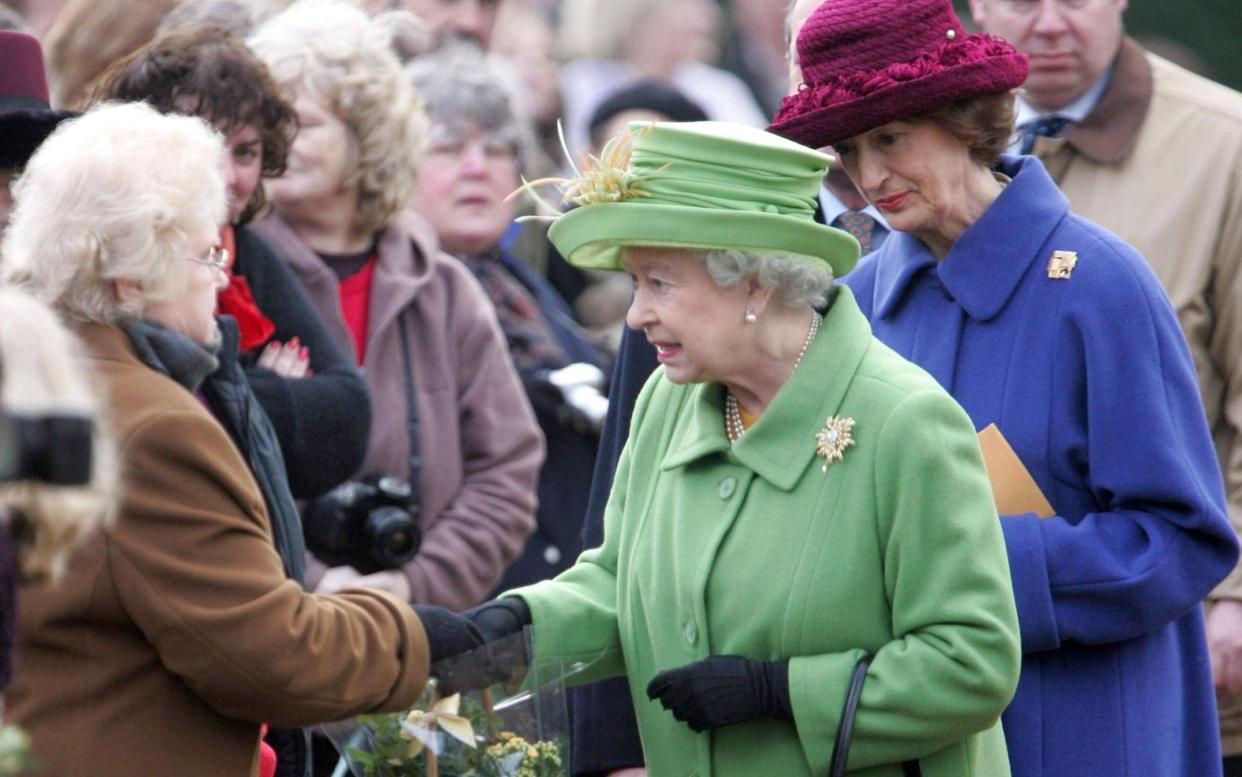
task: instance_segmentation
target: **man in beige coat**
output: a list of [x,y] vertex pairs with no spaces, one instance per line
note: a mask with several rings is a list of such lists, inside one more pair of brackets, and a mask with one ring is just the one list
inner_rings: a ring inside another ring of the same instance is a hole
[[[1127,0],[1027,0],[970,0],[975,21],[1030,55],[1030,72],[1019,107],[1019,130],[1043,119],[1051,120],[1016,143],[1013,152],[1029,150],[1042,159],[1078,214],[1101,224],[1138,249],[1152,265],[1171,299],[1194,356],[1205,407],[1221,459],[1234,529],[1242,530],[1242,270],[1242,95],[1150,54],[1123,33],[1122,17]],[[1242,569],[1238,569],[1214,590],[1207,625],[1215,682],[1222,695],[1222,743],[1226,757],[1242,754]]]

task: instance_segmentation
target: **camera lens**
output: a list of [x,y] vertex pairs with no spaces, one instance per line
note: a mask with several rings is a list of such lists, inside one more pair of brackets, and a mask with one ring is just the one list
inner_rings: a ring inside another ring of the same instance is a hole
[[408,511],[394,506],[383,506],[372,509],[365,522],[362,546],[367,548],[374,561],[386,569],[397,568],[415,556],[421,544],[421,530]]

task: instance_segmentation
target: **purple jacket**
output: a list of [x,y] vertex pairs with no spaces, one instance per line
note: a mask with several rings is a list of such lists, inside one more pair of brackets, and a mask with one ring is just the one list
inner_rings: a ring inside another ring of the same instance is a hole
[[[423,543],[418,555],[404,567],[411,584],[413,602],[462,610],[481,601],[521,550],[534,525],[536,479],[544,456],[543,438],[516,373],[491,304],[473,276],[457,262],[440,253],[429,226],[413,213],[405,212],[380,234],[372,291],[367,353],[362,367],[373,401],[370,447],[359,476],[383,473],[405,476],[408,471],[407,403],[398,321],[403,319],[409,334],[423,458],[420,481]],[[356,362],[356,352],[341,310],[337,277],[282,219],[273,216],[252,227],[293,267],[333,339]],[[308,583],[313,586],[316,570],[310,568]]]

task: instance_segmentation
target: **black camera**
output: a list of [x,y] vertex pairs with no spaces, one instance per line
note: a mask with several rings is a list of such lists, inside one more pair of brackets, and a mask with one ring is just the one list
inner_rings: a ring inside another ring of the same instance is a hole
[[319,559],[330,566],[351,566],[363,574],[398,568],[415,556],[421,544],[422,535],[418,520],[419,506],[409,482],[394,476],[383,476],[369,481],[344,483],[311,503],[302,517],[307,546]]
[[0,408],[0,482],[29,481],[62,486],[85,485],[91,481],[93,422],[88,417],[71,415],[26,416],[12,414]]

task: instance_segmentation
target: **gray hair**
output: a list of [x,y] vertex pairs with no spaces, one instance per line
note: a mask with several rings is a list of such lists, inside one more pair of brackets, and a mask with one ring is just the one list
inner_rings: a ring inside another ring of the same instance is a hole
[[[226,217],[225,183],[220,171],[224,153],[223,138],[200,118],[161,114],[144,103],[105,103],[59,126],[39,148],[14,186],[15,207],[0,250],[0,280],[24,289],[71,320],[111,324],[140,315],[148,303],[172,298],[186,287],[192,264],[182,259],[190,254],[193,236],[218,229]],[[116,294],[114,281],[123,279],[141,282],[144,297],[125,304]]]
[[466,135],[472,128],[497,137],[513,146],[520,170],[527,170],[535,152],[535,141],[530,122],[521,109],[520,90],[517,84],[491,60],[469,44],[448,45],[432,54],[414,59],[405,70],[414,87],[422,96],[427,114],[436,132],[443,132],[453,136]]
[[755,277],[761,286],[772,289],[781,303],[789,307],[823,307],[827,301],[827,294],[833,283],[833,274],[827,263],[815,258],[790,255],[764,255],[732,250],[712,250],[696,252],[717,285],[723,288],[733,288],[749,277]]

